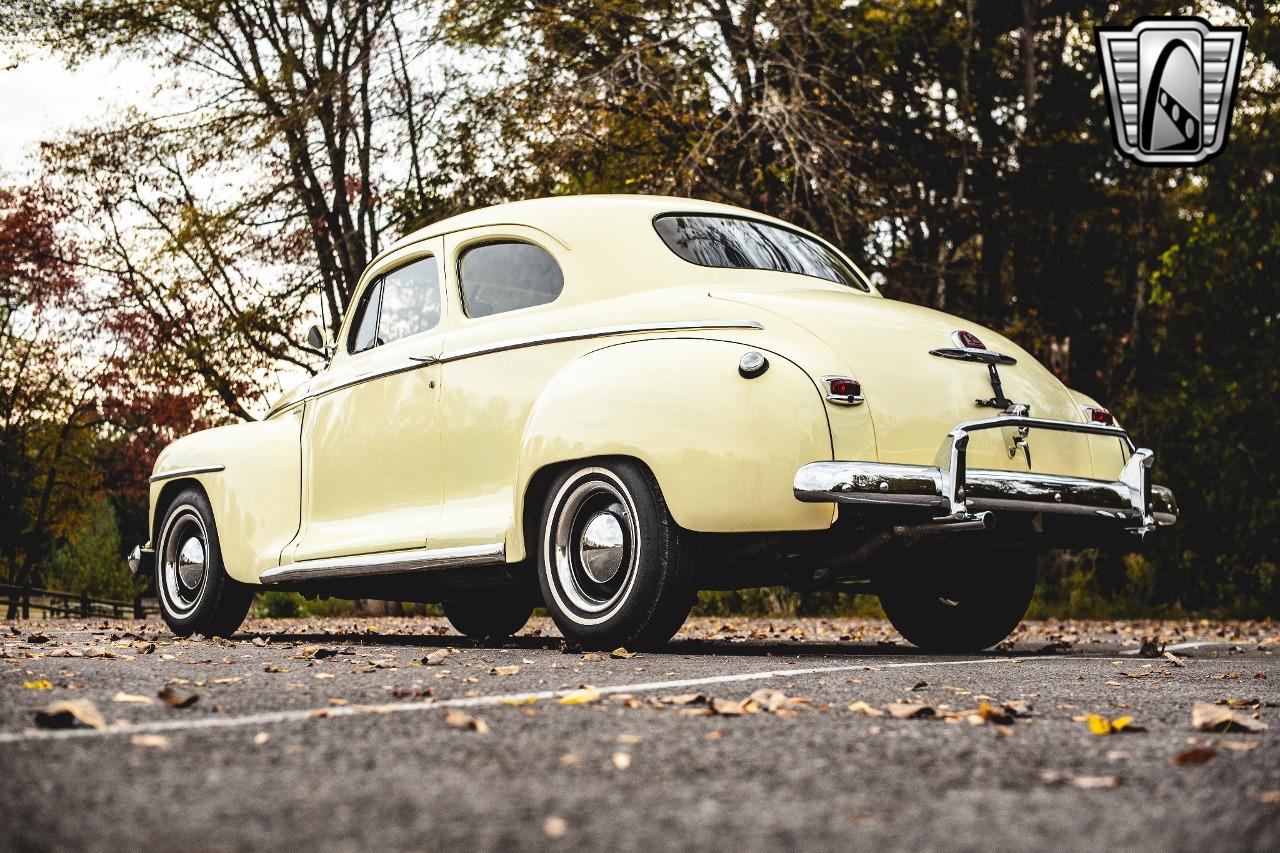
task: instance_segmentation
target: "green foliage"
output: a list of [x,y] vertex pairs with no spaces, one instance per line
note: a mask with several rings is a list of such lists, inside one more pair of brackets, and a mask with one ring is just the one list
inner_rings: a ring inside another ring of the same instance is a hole
[[46,587],[64,591],[84,593],[92,597],[129,601],[145,589],[146,582],[132,575],[125,566],[114,507],[106,497],[98,497],[92,501],[86,518],[54,552],[45,576]]
[[344,599],[318,599],[308,600],[298,593],[277,591],[265,591],[258,595],[254,611],[254,617],[280,618],[331,617],[346,615],[352,611],[352,602]]

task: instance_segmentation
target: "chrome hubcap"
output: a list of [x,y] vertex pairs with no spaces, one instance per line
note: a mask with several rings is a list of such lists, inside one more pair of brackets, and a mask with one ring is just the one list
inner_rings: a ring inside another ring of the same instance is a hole
[[596,583],[605,584],[615,577],[622,565],[624,554],[624,536],[621,522],[612,512],[604,511],[597,514],[589,520],[584,528],[579,544],[579,558],[587,575]]
[[608,469],[592,468],[581,471],[581,478],[567,483],[556,497],[546,536],[547,572],[552,594],[563,611],[581,625],[597,624],[610,618],[627,600],[636,579],[641,544],[630,496]]
[[191,590],[197,589],[204,577],[206,566],[205,550],[203,544],[199,538],[192,536],[184,542],[179,552],[177,562],[177,569],[179,580],[186,589]]
[[159,558],[159,585],[162,599],[167,609],[175,616],[185,616],[195,609],[203,589],[208,569],[208,536],[202,519],[194,507],[184,506],[170,516],[164,531]]

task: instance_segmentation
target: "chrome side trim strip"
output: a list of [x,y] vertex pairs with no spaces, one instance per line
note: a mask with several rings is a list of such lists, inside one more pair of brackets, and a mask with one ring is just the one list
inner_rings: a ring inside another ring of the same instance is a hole
[[698,321],[641,323],[548,333],[445,352],[439,358],[439,362],[450,362],[481,355],[547,344],[637,333],[726,329],[764,330],[760,322],[741,320],[733,321],[705,320]]
[[299,561],[265,570],[259,578],[263,584],[302,580],[333,579],[413,572],[501,563],[505,561],[505,546],[499,543],[494,545],[464,546],[448,548],[402,550],[350,556]]
[[288,405],[273,407],[266,416],[271,417],[302,402],[380,378],[429,366],[494,353],[554,343],[638,333],[727,329],[763,330],[762,323],[745,320],[703,320],[694,321],[643,323],[555,332],[503,341],[446,352],[438,356],[409,356],[409,362],[399,364],[360,374],[334,386],[323,388],[291,401]]
[[153,475],[149,477],[149,482],[153,483],[185,476],[198,474],[219,472],[225,470],[226,465],[218,464],[213,465],[180,469]]

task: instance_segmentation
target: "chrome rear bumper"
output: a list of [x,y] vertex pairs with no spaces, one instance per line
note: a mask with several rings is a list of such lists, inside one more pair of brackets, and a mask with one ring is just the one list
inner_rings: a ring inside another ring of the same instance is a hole
[[[940,448],[933,466],[872,462],[832,461],[811,463],[798,470],[792,488],[797,499],[806,502],[826,502],[928,509],[944,517],[963,518],[976,512],[1008,510],[1069,515],[1115,520],[1139,535],[1177,522],[1178,509],[1171,490],[1151,483],[1152,451],[1134,446],[1127,433],[1118,427],[1004,415],[992,419],[962,423],[950,432]],[[1038,429],[1117,437],[1124,441],[1132,454],[1116,482],[1035,473],[966,468],[966,450],[971,433],[995,428]]]

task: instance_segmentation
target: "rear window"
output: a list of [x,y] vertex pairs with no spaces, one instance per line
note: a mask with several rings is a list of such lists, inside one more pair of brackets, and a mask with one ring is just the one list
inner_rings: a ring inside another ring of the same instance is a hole
[[654,226],[664,243],[677,255],[688,262],[709,267],[779,271],[811,276],[864,291],[870,290],[866,280],[838,255],[821,242],[799,232],[767,222],[732,216],[669,214],[654,219]]

